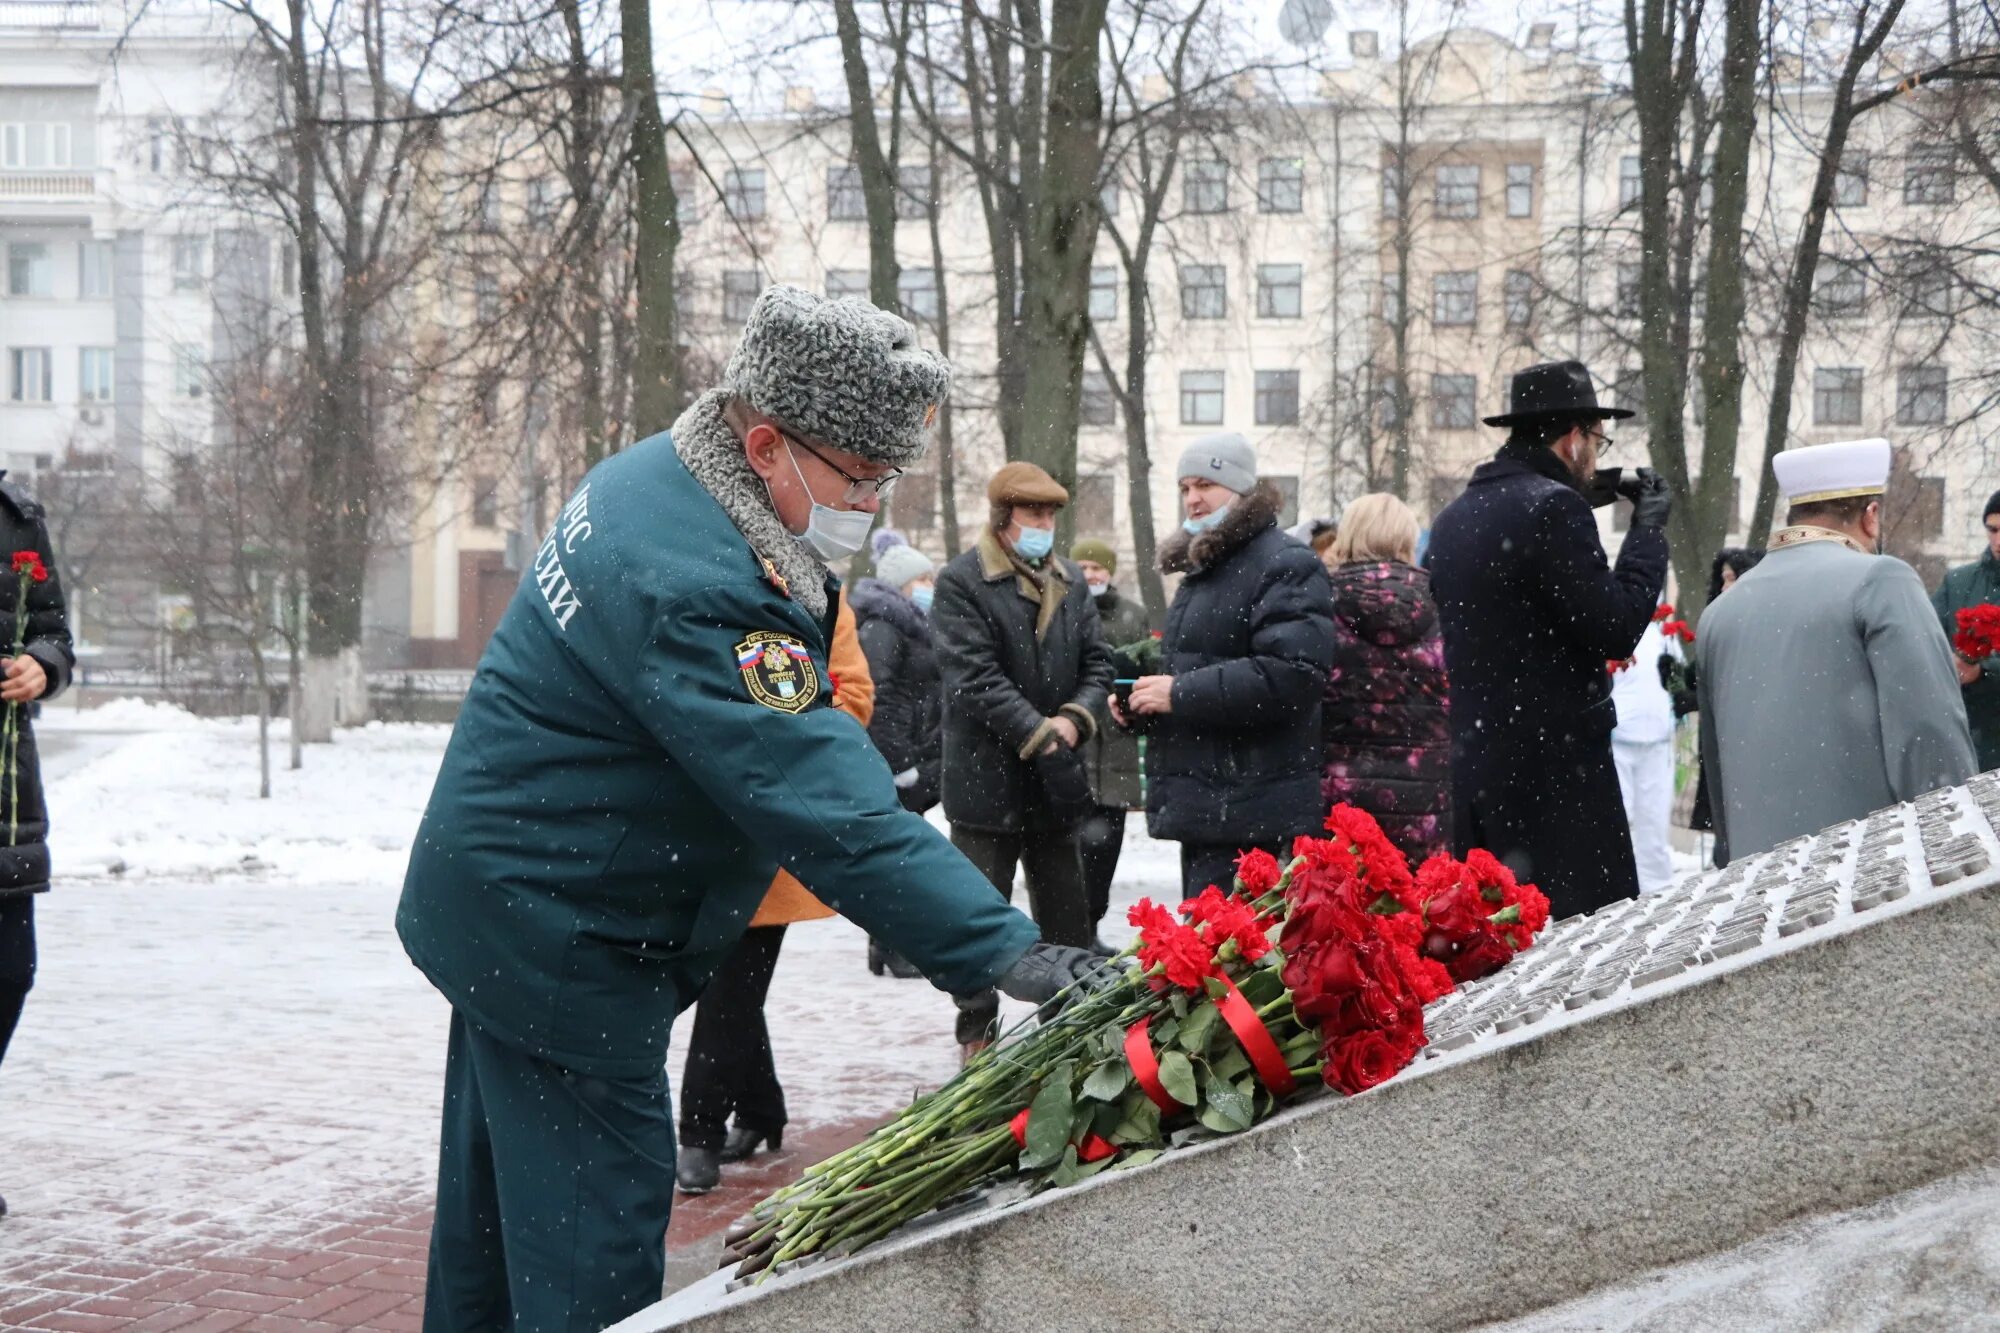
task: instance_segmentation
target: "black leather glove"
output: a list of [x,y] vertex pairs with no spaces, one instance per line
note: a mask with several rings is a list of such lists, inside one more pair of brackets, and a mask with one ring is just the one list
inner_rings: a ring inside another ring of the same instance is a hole
[[1075,983],[1099,973],[1103,960],[1087,948],[1036,943],[997,982],[998,989],[1014,999],[1036,1004],[1044,1003]]
[[1672,507],[1672,496],[1666,481],[1652,468],[1637,468],[1630,477],[1621,481],[1620,491],[1635,502],[1631,526],[1635,529],[1647,528],[1664,529]]
[[1058,740],[1031,761],[1031,767],[1042,794],[1044,808],[1056,825],[1063,828],[1073,827],[1089,814],[1094,805],[1087,768],[1080,752]]

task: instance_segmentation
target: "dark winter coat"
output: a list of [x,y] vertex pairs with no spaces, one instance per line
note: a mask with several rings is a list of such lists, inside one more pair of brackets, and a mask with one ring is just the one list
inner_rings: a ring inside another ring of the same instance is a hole
[[[16,552],[34,550],[49,573],[46,582],[29,583],[25,603],[20,600],[21,579],[10,571],[0,578],[0,624],[5,626],[6,643],[0,645],[0,655],[12,656],[16,642],[42,665],[48,681],[42,700],[53,698],[71,683],[75,660],[64,598],[42,506],[14,487],[0,481],[0,559],[9,561]],[[10,846],[0,841],[0,896],[39,892],[49,888],[48,819],[30,710],[25,704],[16,710],[19,730],[13,795],[8,794],[4,770],[0,768],[0,820],[9,819],[9,799],[17,801]],[[8,830],[0,827],[0,840],[6,839]]]
[[1093,735],[1113,671],[1110,655],[1102,640],[1098,615],[1075,565],[1051,557],[1043,579],[1055,608],[1046,616],[1030,582],[1012,565],[994,533],[987,531],[974,549],[948,562],[936,577],[931,623],[943,679],[943,808],[952,825],[995,833],[1074,823],[1083,813],[1078,808],[1051,809],[1031,761],[1055,735],[1053,718],[1067,716],[1085,739]]
[[[1141,769],[1141,739],[1135,734],[1113,725],[1107,709],[1099,714],[1098,733],[1088,745],[1087,755],[1094,798],[1099,805],[1128,810],[1140,807],[1144,799]],[[1124,675],[1135,668],[1128,658],[1116,658],[1118,651],[1150,638],[1151,630],[1143,604],[1122,594],[1114,584],[1095,600],[1105,643],[1115,653],[1115,674]]]
[[1606,662],[1631,656],[1652,617],[1667,571],[1665,534],[1651,527],[1628,532],[1615,567],[1607,561],[1592,513],[1560,461],[1546,449],[1505,450],[1475,471],[1465,491],[1434,520],[1427,558],[1440,617],[1451,690],[1451,770],[1455,852],[1482,846],[1544,889],[1561,917],[1637,893],[1637,876],[1609,744],[1615,717]]
[[1448,848],[1450,831],[1449,713],[1443,646],[1428,573],[1398,561],[1351,563],[1333,572],[1334,658],[1325,689],[1321,729],[1325,764],[1321,799],[1327,807],[1346,801],[1371,814],[1414,865]]
[[[1981,772],[2000,767],[2000,656],[1983,659],[1978,679],[1960,687]],[[1987,603],[2000,604],[2000,562],[1989,551],[1977,561],[1949,570],[1932,599],[1948,640],[1957,633],[1956,611]]]
[[1331,596],[1327,572],[1310,550],[1278,529],[1279,494],[1268,482],[1259,482],[1215,528],[1194,537],[1180,531],[1161,546],[1161,571],[1185,575],[1168,612],[1163,641],[1163,672],[1173,677],[1170,713],[1146,719],[1148,823],[1154,837],[1200,844],[1258,845],[1318,830],[1323,822],[1319,736],[1322,693],[1333,650]]
[[942,768],[942,683],[928,619],[906,596],[877,579],[862,579],[848,591],[847,599],[857,619],[859,640],[875,685],[874,713],[868,727],[869,736],[896,775],[917,770],[916,784],[897,788],[905,808],[920,813],[939,803]]

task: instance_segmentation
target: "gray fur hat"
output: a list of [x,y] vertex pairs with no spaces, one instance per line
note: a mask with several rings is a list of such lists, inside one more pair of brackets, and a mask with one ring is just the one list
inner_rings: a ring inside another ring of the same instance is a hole
[[950,387],[951,366],[943,357],[918,347],[913,328],[901,318],[856,298],[830,300],[793,285],[772,285],[758,297],[722,377],[721,389],[802,435],[876,462],[899,467],[919,462],[928,447],[930,429]]

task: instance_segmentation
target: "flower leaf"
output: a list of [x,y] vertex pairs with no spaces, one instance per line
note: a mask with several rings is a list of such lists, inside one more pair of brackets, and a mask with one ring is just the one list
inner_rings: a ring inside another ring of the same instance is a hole
[[1072,1145],[1067,1145],[1061,1161],[1052,1175],[1049,1182],[1052,1186],[1060,1188],[1075,1184],[1082,1178],[1079,1168],[1078,1150]]
[[1234,1083],[1211,1072],[1205,1080],[1202,1111],[1199,1117],[1205,1125],[1222,1132],[1235,1132],[1249,1128],[1254,1121],[1254,1108],[1250,1098]]
[[1195,1105],[1198,1100],[1197,1084],[1193,1068],[1187,1056],[1178,1050],[1169,1050],[1160,1056],[1160,1081],[1170,1096],[1185,1105]]
[[1143,1149],[1128,1154],[1116,1162],[1117,1169],[1124,1169],[1143,1165],[1156,1159],[1165,1151],[1161,1149]]
[[1182,1023],[1177,1038],[1178,1045],[1191,1054],[1197,1054],[1205,1050],[1219,1017],[1219,1010],[1214,1003],[1206,1003],[1194,1009]]
[[1021,1165],[1023,1169],[1034,1169],[1051,1165],[1061,1158],[1073,1127],[1074,1109],[1069,1090],[1068,1065],[1060,1066],[1032,1101]]
[[1115,1102],[1130,1084],[1129,1068],[1121,1060],[1101,1064],[1089,1074],[1082,1087],[1082,1097],[1103,1102]]
[[1214,1063],[1213,1068],[1216,1075],[1231,1079],[1250,1071],[1252,1067],[1248,1057],[1239,1046],[1232,1043]]

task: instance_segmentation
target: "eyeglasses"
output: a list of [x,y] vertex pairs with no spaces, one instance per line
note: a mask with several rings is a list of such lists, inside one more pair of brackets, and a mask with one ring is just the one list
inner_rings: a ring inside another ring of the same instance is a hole
[[894,485],[904,474],[899,468],[877,477],[856,477],[805,441],[781,432],[781,436],[789,443],[802,449],[842,477],[849,484],[843,495],[843,502],[851,506],[862,504],[872,498],[886,498]]

